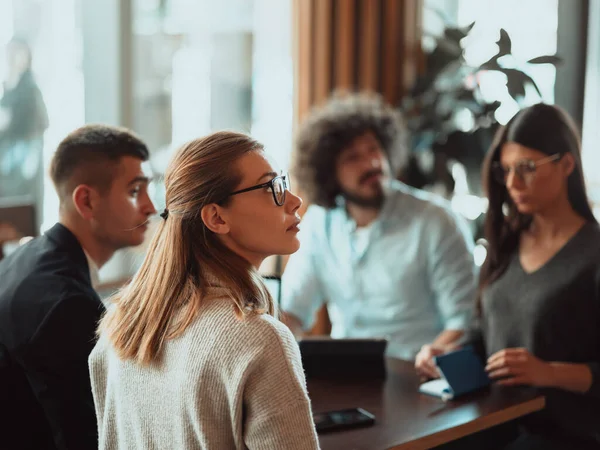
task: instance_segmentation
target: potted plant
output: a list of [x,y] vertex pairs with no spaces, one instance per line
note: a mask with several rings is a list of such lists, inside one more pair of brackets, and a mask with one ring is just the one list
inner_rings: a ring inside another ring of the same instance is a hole
[[497,77],[520,108],[526,106],[526,91],[533,89],[539,98],[534,102],[541,101],[542,96],[536,81],[526,72],[529,66],[539,64],[560,64],[560,58],[555,55],[540,56],[524,62],[518,62],[512,53],[512,40],[504,29],[499,29],[499,38],[496,42],[498,49],[497,53],[481,65],[471,66],[466,62],[463,41],[469,34],[476,23],[463,27],[446,27],[441,36],[433,36],[436,42],[431,51],[424,51],[425,68],[400,106],[409,128],[411,153],[408,163],[399,178],[408,184],[420,188],[427,188],[437,184],[450,199],[455,192],[455,178],[452,173],[452,162],[459,162],[464,168],[469,195],[482,197],[480,175],[481,165],[498,126],[496,112],[502,104],[501,100],[486,101],[481,90],[481,80],[490,73],[503,74]]

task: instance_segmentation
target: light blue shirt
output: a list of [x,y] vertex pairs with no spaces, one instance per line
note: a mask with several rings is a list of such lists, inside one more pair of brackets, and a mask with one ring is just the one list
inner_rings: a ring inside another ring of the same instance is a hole
[[389,339],[388,355],[412,360],[423,344],[432,342],[442,330],[465,330],[471,322],[474,303],[476,271],[472,254],[473,244],[472,236],[464,221],[453,212],[446,201],[432,194],[413,189],[399,182],[393,182],[377,220],[367,228],[357,228],[355,222],[348,216],[342,201],[337,208],[327,210],[315,205],[309,207],[300,226],[301,249],[290,257],[282,282],[282,309],[298,317],[306,330],[312,326],[316,311],[326,301],[332,324],[332,337],[384,337]]

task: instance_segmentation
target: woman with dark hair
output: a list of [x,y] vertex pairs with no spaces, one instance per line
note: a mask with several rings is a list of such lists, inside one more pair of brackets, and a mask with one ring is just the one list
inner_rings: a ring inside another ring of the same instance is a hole
[[[481,339],[488,357],[486,369],[493,380],[501,385],[538,387],[546,398],[546,409],[520,422],[518,437],[506,448],[519,449],[600,448],[600,229],[588,203],[582,169],[578,134],[570,118],[558,107],[539,104],[521,111],[498,133],[484,165],[484,184],[490,202],[485,225],[485,236],[489,243],[487,259],[481,271],[478,305]],[[434,375],[430,356],[442,353],[451,349],[429,346],[418,368],[422,374]]]

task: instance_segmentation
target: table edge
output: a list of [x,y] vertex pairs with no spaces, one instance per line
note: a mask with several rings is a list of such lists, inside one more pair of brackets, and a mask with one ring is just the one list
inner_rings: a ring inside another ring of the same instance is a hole
[[475,433],[512,420],[543,409],[545,406],[546,401],[544,396],[538,396],[532,399],[476,419],[470,422],[448,429],[442,430],[438,432],[397,445],[390,447],[389,450],[426,450]]

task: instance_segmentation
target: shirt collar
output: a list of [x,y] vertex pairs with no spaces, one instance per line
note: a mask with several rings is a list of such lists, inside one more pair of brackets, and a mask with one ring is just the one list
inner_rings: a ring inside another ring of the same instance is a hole
[[[377,217],[373,223],[368,226],[374,228],[372,229],[379,228],[384,229],[389,221],[391,213],[394,209],[396,202],[396,193],[399,189],[398,182],[392,181],[386,189],[384,202]],[[353,218],[348,215],[346,208],[346,201],[340,194],[336,199],[336,208],[340,213],[344,220],[344,225],[349,232],[354,232],[356,229],[356,223]]]
[[90,277],[93,289],[94,288],[96,288],[99,284],[99,269],[97,265],[92,259],[88,253],[84,250],[83,249],[87,261],[90,273]]

